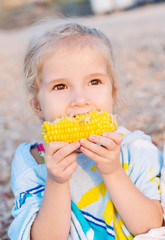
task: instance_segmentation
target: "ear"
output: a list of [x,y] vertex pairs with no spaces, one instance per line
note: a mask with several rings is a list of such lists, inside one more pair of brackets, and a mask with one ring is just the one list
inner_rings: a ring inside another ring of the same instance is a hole
[[113,101],[114,102],[117,96],[118,89],[117,86],[114,86],[112,91],[112,95]]
[[40,105],[38,101],[39,100],[37,100],[34,98],[33,97],[30,101],[30,104],[33,110],[38,117],[42,119],[44,118],[42,110]]

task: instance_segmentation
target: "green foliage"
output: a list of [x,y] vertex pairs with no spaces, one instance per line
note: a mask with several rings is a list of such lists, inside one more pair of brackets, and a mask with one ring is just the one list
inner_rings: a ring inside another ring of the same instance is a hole
[[71,3],[81,3],[88,2],[88,0],[54,0],[55,5],[56,3],[60,5],[65,5]]

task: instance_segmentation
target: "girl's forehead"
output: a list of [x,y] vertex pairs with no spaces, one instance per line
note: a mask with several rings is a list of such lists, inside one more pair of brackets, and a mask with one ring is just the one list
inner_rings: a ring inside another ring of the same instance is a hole
[[49,50],[46,53],[46,55],[45,60],[49,58],[49,57],[58,56],[62,58],[63,57],[67,56],[72,56],[74,55],[75,57],[81,55],[87,55],[87,54],[91,55],[95,55],[95,57],[105,62],[106,60],[108,63],[108,59],[107,54],[105,54],[103,50],[95,47],[94,46],[86,45],[80,46],[82,45],[76,45],[76,46],[64,44],[60,44],[60,45],[53,47]]
[[53,78],[59,79],[60,78],[71,79],[76,77],[84,79],[84,78],[93,74],[93,75],[97,73],[98,76],[98,74],[107,75],[108,73],[107,69],[107,65],[105,61],[101,56],[91,49],[86,47],[80,49],[74,48],[62,48],[52,51],[50,56],[46,58],[46,59],[43,65],[41,77],[47,81],[48,81]]
[[[71,48],[65,47],[67,48],[54,49],[54,50],[50,52],[49,56],[46,57],[44,62],[42,71],[43,70],[49,66],[49,68],[53,69],[57,68],[56,69],[58,72],[59,68],[65,70],[63,69],[67,66],[70,66],[74,72],[78,67],[79,70],[85,68],[87,72],[90,69],[88,68],[96,70],[97,67],[106,69],[107,64],[106,63],[105,59],[97,52],[92,49],[86,47],[79,49],[75,47],[76,48]],[[63,66],[62,68],[60,67]]]

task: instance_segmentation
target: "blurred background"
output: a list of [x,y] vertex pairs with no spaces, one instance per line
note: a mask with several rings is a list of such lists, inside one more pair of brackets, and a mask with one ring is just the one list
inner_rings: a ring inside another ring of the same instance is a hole
[[11,165],[14,153],[18,145],[23,142],[43,141],[41,134],[41,122],[35,117],[28,104],[23,86],[23,58],[27,43],[33,31],[32,24],[42,17],[55,17],[58,23],[63,18],[72,18],[76,21],[100,29],[110,37],[114,50],[118,71],[118,81],[121,97],[124,102],[126,107],[121,109],[117,114],[118,122],[131,130],[140,129],[150,135],[155,145],[162,151],[165,138],[165,30],[165,2],[156,0],[48,0],[0,0],[0,150],[0,240],[8,240],[7,233],[9,225],[12,220],[11,211],[14,201],[11,189],[10,178]]
[[[0,6],[1,28],[7,29],[18,26],[19,27],[26,25],[28,25],[34,21],[38,17],[57,14],[61,14],[64,16],[82,16],[93,15],[108,14],[113,13],[117,11],[133,9],[133,8],[143,6],[147,4],[153,4],[163,2],[163,0],[100,0],[43,0],[0,0]],[[19,20],[21,16],[23,16],[23,20]]]

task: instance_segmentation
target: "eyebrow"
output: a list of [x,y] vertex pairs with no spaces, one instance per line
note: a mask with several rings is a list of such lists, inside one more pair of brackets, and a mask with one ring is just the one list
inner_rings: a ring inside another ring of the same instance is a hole
[[[57,79],[53,79],[47,82],[46,85],[46,86],[50,87],[49,86],[63,82],[64,82],[68,79],[64,78],[55,78]],[[93,77],[103,76],[101,77],[106,77],[106,74],[98,72],[99,73],[94,73],[88,74],[84,77],[86,78]]]
[[101,76],[105,77],[107,75],[103,73],[92,73],[88,75],[86,75],[86,77],[90,77]]
[[53,79],[47,82],[46,85],[46,86],[50,87],[49,86],[60,83],[63,81],[67,81],[66,80],[65,78],[56,78],[58,79]]

